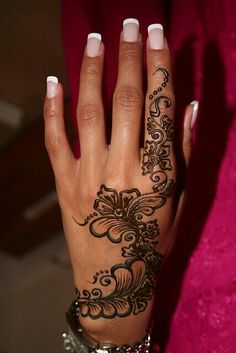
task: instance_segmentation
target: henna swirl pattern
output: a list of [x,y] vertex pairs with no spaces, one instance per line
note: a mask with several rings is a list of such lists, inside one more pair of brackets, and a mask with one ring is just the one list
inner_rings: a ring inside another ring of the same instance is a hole
[[[171,171],[172,167],[170,158],[170,146],[169,142],[173,141],[173,133],[174,129],[173,124],[173,120],[169,118],[166,112],[171,106],[171,102],[170,98],[164,95],[158,96],[151,102],[149,112],[150,110],[150,115],[147,119],[147,133],[151,136],[152,140],[146,140],[145,142],[142,166],[142,174],[145,175],[150,174],[150,179],[154,182],[155,178],[159,181],[158,177],[158,173],[161,173],[165,175],[167,181],[167,176],[165,171]],[[155,95],[159,92],[161,92],[168,82],[169,78],[169,74],[165,69],[159,68],[153,73],[162,72],[164,75],[164,79],[163,83],[159,86],[157,90],[153,91],[153,94],[148,97],[152,100]],[[159,189],[157,183],[153,187],[154,193]]]
[[172,170],[170,155],[170,143],[173,139],[173,121],[166,113],[171,106],[171,100],[162,93],[169,80],[169,74],[164,68],[158,68],[154,73],[162,73],[164,82],[148,97],[151,101],[149,110],[150,115],[147,119],[147,131],[150,137],[145,143],[142,166],[142,172],[143,176],[150,175],[150,179],[153,184],[153,192],[141,194],[137,188],[119,191],[102,184],[93,206],[94,212],[87,217],[83,223],[76,222],[79,226],[88,226],[89,234],[97,238],[105,237],[114,244],[121,244],[121,254],[124,259],[123,263],[114,264],[110,269],[100,270],[93,275],[92,281],[88,281],[91,288],[82,290],[76,289],[77,298],[74,304],[74,314],[97,319],[101,317],[109,319],[116,317],[125,317],[131,314],[135,315],[144,311],[154,294],[156,279],[160,269],[164,256],[157,251],[158,239],[160,231],[157,219],[152,218],[154,212],[164,206],[167,200],[173,193],[174,181],[168,177],[168,172]]

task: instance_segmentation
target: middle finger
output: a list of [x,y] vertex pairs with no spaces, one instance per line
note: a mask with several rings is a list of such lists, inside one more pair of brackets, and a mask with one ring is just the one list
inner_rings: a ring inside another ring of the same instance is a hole
[[113,100],[113,114],[112,127],[111,146],[110,153],[115,156],[120,156],[124,162],[127,161],[136,156],[138,159],[139,153],[139,143],[140,127],[143,103],[142,80],[142,44],[139,32],[139,24],[137,20],[133,19],[126,19],[123,24],[123,31],[121,35],[119,55],[119,66],[117,82]]

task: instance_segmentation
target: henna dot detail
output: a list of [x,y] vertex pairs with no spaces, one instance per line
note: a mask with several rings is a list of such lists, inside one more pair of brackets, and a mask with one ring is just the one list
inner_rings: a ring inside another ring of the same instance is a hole
[[162,88],[160,87],[159,86],[158,91],[162,91]]
[[149,99],[152,99],[153,97],[153,95],[149,95]]

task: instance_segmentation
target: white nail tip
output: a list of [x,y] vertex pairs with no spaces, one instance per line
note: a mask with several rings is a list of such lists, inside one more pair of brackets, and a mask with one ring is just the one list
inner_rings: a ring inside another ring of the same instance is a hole
[[139,26],[139,21],[137,19],[133,18],[128,18],[123,21],[123,26],[124,26],[128,24],[137,24],[135,25]]
[[195,111],[193,112],[198,111],[199,106],[199,102],[195,100],[193,101],[189,104],[193,106],[193,111]]
[[87,38],[89,41],[90,38],[94,38],[100,41],[101,41],[102,37],[100,33],[89,33]]
[[160,24],[152,24],[148,26],[148,34],[151,30],[158,29],[159,29],[163,31],[163,26]]
[[48,76],[47,78],[47,82],[53,82],[57,84],[58,84],[58,78],[55,76]]
[[195,100],[193,101],[189,104],[193,106],[193,110],[191,122],[191,131],[193,128],[194,124],[195,124],[198,113],[199,104],[198,101]]

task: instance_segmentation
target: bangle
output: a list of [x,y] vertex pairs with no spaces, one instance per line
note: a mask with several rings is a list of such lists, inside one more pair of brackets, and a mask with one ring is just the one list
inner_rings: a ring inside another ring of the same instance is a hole
[[136,343],[131,346],[129,345],[118,346],[114,344],[107,344],[101,345],[89,336],[79,323],[78,317],[75,313],[74,306],[75,308],[75,303],[72,303],[66,315],[66,319],[68,328],[68,333],[62,333],[62,337],[64,342],[64,349],[73,353],[136,353],[149,353],[150,348],[151,344],[151,338],[150,333],[151,329],[148,330],[141,342]]

